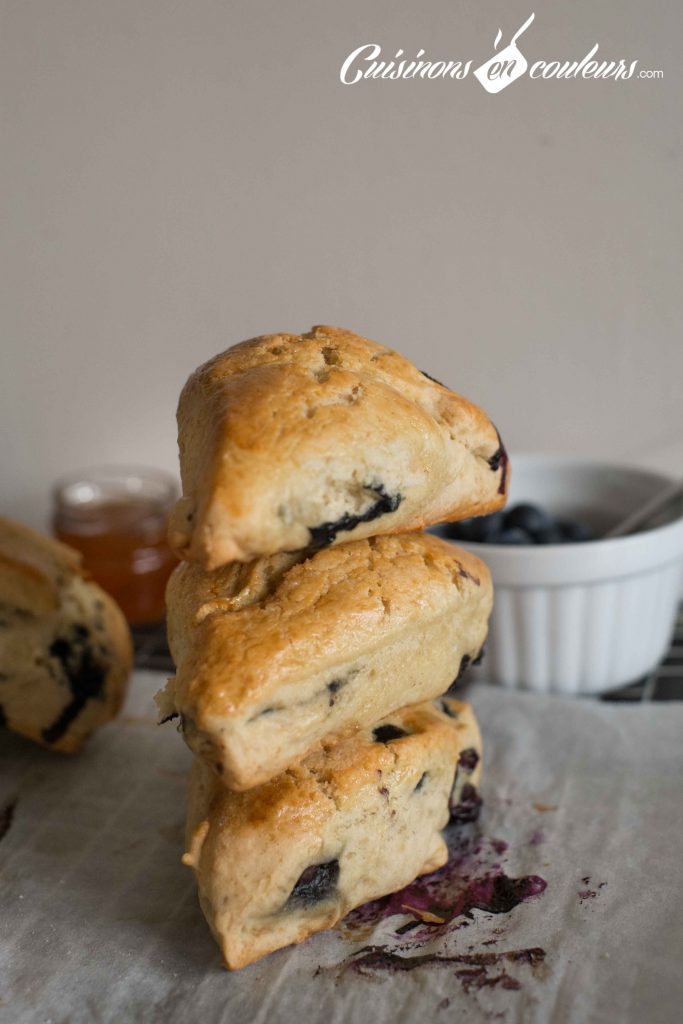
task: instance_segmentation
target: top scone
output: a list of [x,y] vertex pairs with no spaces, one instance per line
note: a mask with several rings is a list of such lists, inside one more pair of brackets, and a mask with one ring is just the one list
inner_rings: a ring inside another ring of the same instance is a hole
[[505,504],[508,460],[496,430],[481,409],[429,378],[396,352],[340,328],[317,326],[305,335],[277,334],[242,342],[203,365],[190,377],[181,394],[178,411],[180,461],[183,495],[171,515],[169,539],[178,556],[213,569],[232,561],[246,561],[278,552],[317,548],[376,535],[423,528],[434,523],[490,513]]

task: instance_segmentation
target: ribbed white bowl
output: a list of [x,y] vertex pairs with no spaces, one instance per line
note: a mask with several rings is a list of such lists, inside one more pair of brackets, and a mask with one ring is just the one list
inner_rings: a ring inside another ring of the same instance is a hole
[[[575,544],[519,547],[471,543],[461,543],[484,560],[491,570],[495,587],[495,599],[484,663],[473,671],[481,678],[509,687],[552,693],[597,693],[627,684],[651,672],[667,651],[681,594],[683,559],[683,518],[666,526],[623,538]],[[638,469],[543,456],[519,456],[512,459],[512,478],[509,505],[528,500],[560,515],[587,519],[602,528],[625,515],[671,481],[665,476]]]

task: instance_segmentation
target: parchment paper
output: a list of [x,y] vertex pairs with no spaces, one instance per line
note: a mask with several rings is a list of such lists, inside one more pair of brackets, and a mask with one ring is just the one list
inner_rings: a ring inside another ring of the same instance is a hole
[[[184,782],[190,756],[172,726],[156,727],[151,699],[162,677],[138,672],[122,719],[102,731],[83,755],[71,760],[53,755],[5,732],[0,735],[0,947],[0,1022],[129,1022],[326,1022],[478,1021],[673,1024],[683,1017],[683,705],[618,706],[511,693],[478,684],[465,693],[473,701],[485,734],[485,767],[482,857],[496,857],[508,876],[539,875],[547,882],[547,891],[498,916],[476,910],[455,929],[422,947],[420,954],[450,955],[451,961],[422,961],[413,971],[359,971],[352,965],[358,948],[396,942],[396,918],[381,923],[373,934],[332,931],[233,974],[226,972],[197,905],[191,872],[180,864],[184,818]],[[544,951],[542,962],[529,963],[503,954],[530,948]],[[477,965],[481,953],[494,954],[491,964]]]

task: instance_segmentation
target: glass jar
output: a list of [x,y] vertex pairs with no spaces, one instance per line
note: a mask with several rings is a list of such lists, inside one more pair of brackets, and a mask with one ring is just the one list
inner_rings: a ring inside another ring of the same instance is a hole
[[58,539],[81,552],[85,570],[118,602],[131,626],[160,622],[165,614],[164,594],[167,580],[177,561],[166,541],[168,511],[178,495],[175,480],[164,472],[148,468],[115,466],[92,469],[58,480],[53,489],[53,530]]

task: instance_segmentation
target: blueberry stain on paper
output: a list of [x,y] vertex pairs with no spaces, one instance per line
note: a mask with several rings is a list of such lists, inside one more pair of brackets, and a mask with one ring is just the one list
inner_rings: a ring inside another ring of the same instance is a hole
[[[466,997],[484,990],[520,991],[529,980],[539,980],[547,973],[546,952],[539,946],[504,948],[507,919],[519,905],[541,900],[548,883],[538,874],[519,875],[510,873],[504,864],[510,850],[507,841],[485,835],[478,823],[450,824],[444,833],[450,855],[447,864],[437,871],[421,877],[398,892],[369,903],[351,912],[339,926],[343,937],[350,941],[368,940],[368,944],[357,949],[332,968],[318,968],[316,974],[332,972],[340,982],[349,975],[370,980],[427,970],[450,974]],[[480,939],[473,944],[466,929],[476,924]]]

